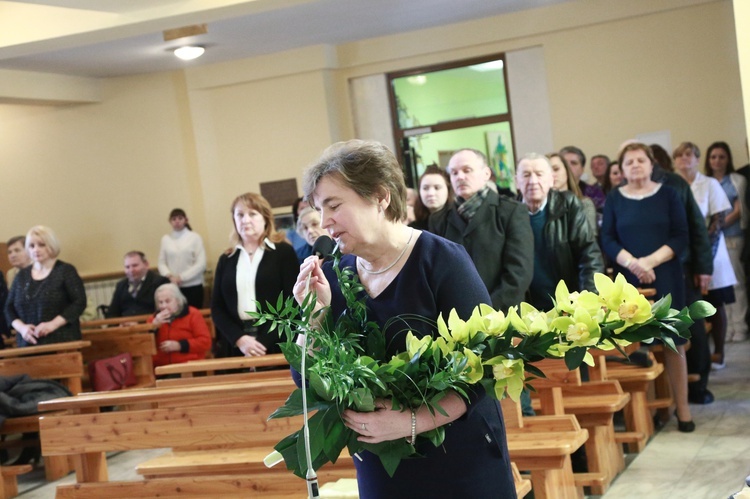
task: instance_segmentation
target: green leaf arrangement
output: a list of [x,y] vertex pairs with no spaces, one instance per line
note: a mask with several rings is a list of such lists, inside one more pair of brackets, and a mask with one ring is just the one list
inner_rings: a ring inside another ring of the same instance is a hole
[[[681,310],[672,309],[669,295],[652,304],[619,274],[614,281],[602,274],[595,275],[596,293],[587,291],[570,293],[562,280],[557,287],[552,311],[540,311],[525,302],[503,313],[481,303],[467,321],[461,320],[454,309],[447,318],[441,316],[436,321],[417,316],[392,317],[386,326],[410,320],[424,321],[434,326],[437,334],[420,338],[408,331],[405,351],[386,359],[386,340],[380,327],[368,319],[365,291],[352,268],[340,268],[340,255],[335,255],[334,267],[347,308],[338,318],[327,309],[315,311],[315,297],[310,293],[300,306],[291,298],[267,304],[262,311],[250,314],[261,324],[268,322],[284,339],[281,348],[289,364],[299,371],[303,352],[306,356],[306,371],[311,453],[314,470],[337,460],[346,446],[351,456],[366,450],[378,455],[386,471],[392,476],[402,459],[418,456],[416,448],[405,439],[373,444],[358,442],[358,434],[345,426],[341,414],[346,408],[364,412],[374,411],[377,399],[392,399],[394,410],[408,410],[426,406],[432,414],[446,414],[439,402],[451,390],[466,398],[480,383],[486,393],[500,400],[506,395],[517,401],[528,380],[545,376],[533,363],[546,358],[564,358],[568,369],[575,369],[584,362],[594,365],[589,348],[616,349],[626,356],[623,347],[634,342],[650,343],[659,338],[669,348],[676,349],[670,334],[690,338],[689,328],[695,321],[714,314],[715,308],[705,301],[698,301]],[[305,477],[307,467],[303,433],[302,428],[280,441],[275,448],[283,457],[288,469],[301,478]],[[291,417],[303,414],[302,388],[297,388],[271,418]],[[445,436],[443,427],[418,435],[418,440],[428,440],[435,446],[441,445]],[[305,353],[295,341],[298,334],[306,334],[309,347]]]

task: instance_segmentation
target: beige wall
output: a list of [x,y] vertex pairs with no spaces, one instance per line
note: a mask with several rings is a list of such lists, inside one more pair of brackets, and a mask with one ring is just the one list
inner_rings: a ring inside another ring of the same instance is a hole
[[174,74],[165,73],[156,75],[116,79],[104,82],[102,103],[77,106],[53,107],[0,106],[0,138],[3,212],[0,229],[2,239],[21,233],[36,224],[48,225],[56,231],[62,246],[61,258],[75,264],[84,273],[115,270],[121,267],[121,255],[133,248],[142,249],[156,261],[160,236],[169,228],[167,218],[170,209],[177,205],[182,206],[190,213],[193,204],[188,194],[188,185],[185,173],[187,161],[183,147],[180,108],[186,103],[178,101]]
[[750,134],[747,127],[750,127],[750,2],[743,0],[733,0],[734,12],[734,19],[736,28],[739,64],[741,74],[742,88],[744,97],[744,112],[746,127],[746,142]]
[[349,78],[538,45],[543,47],[551,109],[549,118],[556,147],[574,142],[588,152],[613,152],[621,141],[637,133],[670,129],[674,141],[690,139],[704,146],[716,139],[724,139],[741,152],[745,135],[732,5],[728,0],[581,0],[505,16],[348,44],[340,47],[316,46],[275,55],[170,73],[114,79],[102,82],[101,103],[55,107],[0,105],[0,168],[5,214],[0,220],[0,240],[25,230],[34,223],[45,223],[56,229],[63,243],[63,258],[77,265],[83,274],[119,269],[121,253],[132,248],[143,249],[155,259],[160,236],[169,230],[165,216],[176,205],[187,210],[196,231],[204,236],[211,266],[226,246],[231,224],[227,205],[240,192],[258,189],[259,182],[300,176],[302,169],[333,141],[354,137],[348,88]]

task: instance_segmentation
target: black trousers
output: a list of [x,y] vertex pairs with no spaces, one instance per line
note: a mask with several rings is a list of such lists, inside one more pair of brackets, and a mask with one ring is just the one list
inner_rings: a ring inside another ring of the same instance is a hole
[[196,285],[198,286],[181,287],[180,290],[187,300],[189,305],[194,307],[200,309],[204,308],[204,285]]
[[[691,344],[690,348],[686,353],[687,369],[689,374],[698,374],[700,377],[700,381],[688,384],[690,393],[701,394],[707,389],[709,375],[711,368],[711,357],[707,333],[704,319],[696,322],[690,328],[691,336]],[[700,289],[695,286],[693,274],[686,270],[685,273],[685,289],[686,303],[690,304],[698,300],[703,299]]]

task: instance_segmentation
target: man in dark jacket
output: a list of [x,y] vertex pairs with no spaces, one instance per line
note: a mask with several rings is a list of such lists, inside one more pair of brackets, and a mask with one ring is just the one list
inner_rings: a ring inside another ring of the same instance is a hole
[[534,240],[534,273],[529,292],[529,302],[537,308],[547,310],[551,308],[556,286],[563,279],[570,291],[595,291],[594,274],[605,272],[601,252],[596,241],[595,231],[586,218],[581,202],[571,192],[560,192],[552,190],[553,182],[552,168],[547,158],[538,154],[529,154],[519,162],[516,171],[516,185],[524,203],[528,208]]
[[522,204],[507,198],[502,198],[486,185],[491,175],[485,155],[479,151],[471,149],[463,149],[454,154],[450,160],[447,169],[450,175],[452,185],[457,197],[455,205],[434,214],[429,220],[429,231],[465,246],[491,296],[493,308],[506,311],[510,306],[520,304],[533,276],[533,240],[526,208]]
[[106,313],[106,317],[121,317],[150,314],[155,313],[155,302],[154,293],[159,286],[169,282],[169,279],[149,270],[149,265],[144,253],[139,251],[131,251],[124,256],[124,264],[126,277],[117,283],[111,302]]

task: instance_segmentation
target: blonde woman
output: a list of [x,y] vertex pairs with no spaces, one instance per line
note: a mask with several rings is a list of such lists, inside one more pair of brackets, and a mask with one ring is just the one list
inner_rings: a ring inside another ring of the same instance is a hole
[[17,332],[17,343],[19,347],[57,343],[80,340],[81,334],[79,319],[86,306],[86,296],[83,283],[74,266],[59,260],[60,245],[53,231],[45,226],[34,226],[26,236],[26,249],[32,259],[32,265],[20,270],[11,287],[5,309],[6,320]]

